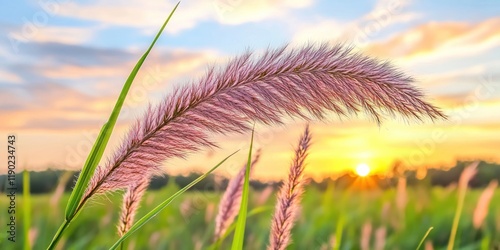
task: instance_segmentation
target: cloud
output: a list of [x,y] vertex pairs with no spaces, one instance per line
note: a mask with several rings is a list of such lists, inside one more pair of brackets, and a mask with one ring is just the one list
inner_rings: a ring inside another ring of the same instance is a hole
[[304,23],[303,20],[294,24],[294,35],[292,39],[293,43],[298,44],[302,44],[306,42],[315,41],[344,42],[354,43],[358,45],[366,43],[375,35],[385,29],[393,25],[412,21],[421,17],[419,13],[407,12],[405,9],[412,1],[384,0],[378,0],[369,12],[355,19],[347,21],[343,21],[335,19],[322,17],[309,19],[310,21]]
[[253,1],[235,0],[215,0],[214,5],[219,15],[217,19],[220,23],[234,25],[249,22],[254,22],[269,19],[275,19],[281,17],[285,17],[290,10],[308,7],[312,4],[313,0],[283,0],[277,1],[257,0]]
[[[3,62],[5,70],[0,71],[0,75],[4,84],[16,84],[40,82],[48,82],[63,83],[67,85],[72,84],[76,88],[86,88],[88,92],[94,92],[98,93],[102,91],[108,93],[121,86],[143,51],[127,49],[117,49],[103,48],[81,45],[72,45],[57,43],[43,43],[31,42],[15,56]],[[156,87],[147,90],[156,90],[166,83],[175,82],[200,74],[208,62],[213,62],[218,55],[218,51],[208,50],[163,49],[159,47],[148,57],[136,79],[136,83],[142,84],[147,81],[150,87],[153,80]]]
[[469,95],[468,93],[465,93],[461,92],[463,93],[449,94],[435,96],[436,101],[435,102],[436,105],[442,108],[454,108],[463,106]]
[[16,56],[24,50],[29,49],[31,45],[38,43],[76,45],[84,44],[95,38],[95,35],[105,27],[101,25],[71,26],[67,25],[64,26],[52,25],[48,22],[44,24],[36,23],[26,20],[26,22],[15,24],[10,24],[0,23],[0,31],[5,34],[0,42],[4,43],[3,47],[0,51],[0,56],[11,57]]
[[13,39],[17,40],[24,43],[33,42],[50,42],[66,44],[83,44],[93,38],[95,34],[99,29],[92,27],[82,27],[60,26],[44,26],[34,28],[32,32],[27,35],[25,31],[22,27],[17,28],[12,30],[8,35]]
[[0,85],[3,84],[20,84],[22,81],[22,79],[17,75],[11,72],[8,72],[0,69]]
[[[123,83],[139,57],[140,53],[121,49],[106,49],[87,46],[52,43],[38,43],[32,42],[28,49],[20,51],[20,57],[33,58],[38,60],[30,60],[22,59],[22,63],[6,61],[8,71],[0,70],[2,81],[10,82],[8,86],[0,86],[2,90],[0,96],[0,108],[2,112],[0,120],[4,121],[0,126],[0,130],[33,131],[69,131],[77,129],[88,129],[98,127],[109,114],[115,102]],[[147,103],[155,99],[154,96],[166,93],[168,88],[175,84],[180,84],[202,73],[207,62],[215,60],[217,53],[209,50],[190,51],[182,49],[167,49],[157,48],[143,66],[134,83],[126,100],[121,117],[123,121],[128,124]]]
[[72,65],[84,65],[88,66],[92,65],[94,66],[116,64],[131,60],[134,56],[133,54],[122,49],[102,48],[51,42],[47,42],[43,43],[31,43],[23,50],[23,54],[35,57],[45,64],[49,63],[53,65],[63,65],[67,64]]
[[[102,121],[102,113],[105,109],[95,107],[93,104],[101,99],[87,95],[63,85],[50,83],[36,83],[38,84],[23,85],[17,88],[11,88],[1,92],[3,96],[9,96],[9,99],[2,98],[0,104],[2,111],[0,118],[3,122],[0,125],[0,130],[5,131],[13,130],[18,131],[29,129],[40,130],[50,129],[54,130],[67,129],[79,129],[85,127],[93,122],[94,126],[99,124],[97,122]],[[110,102],[108,96],[108,104],[113,105]]]
[[417,83],[423,87],[427,92],[431,92],[435,94],[444,94],[442,93],[453,94],[459,93],[468,94],[474,94],[475,91],[479,91],[480,95],[482,93],[488,92],[488,95],[495,96],[493,95],[500,96],[500,90],[491,91],[499,88],[494,86],[500,84],[500,74],[494,70],[500,66],[500,63],[494,64],[495,63],[487,65],[493,67],[489,68],[484,65],[476,65],[468,67],[467,69],[442,71],[438,73],[428,74],[422,74],[417,77]]
[[[82,68],[91,67],[105,69],[112,69],[117,66],[122,66],[126,63],[134,59],[134,54],[125,50],[96,48],[90,46],[72,45],[49,42],[30,42],[21,50],[19,50],[17,54],[8,56],[7,59],[2,62],[2,66],[9,76],[7,80],[13,80],[18,84],[31,84],[43,82],[56,82],[69,84],[68,79],[58,78],[55,76],[64,74],[63,70],[70,68]],[[76,74],[72,78],[82,81],[87,75],[87,71],[83,70],[80,72],[71,72]]]
[[[306,19],[298,10],[311,6],[314,0],[280,0],[274,1],[214,0],[182,2],[167,29],[171,34],[192,28],[204,22],[228,25],[266,21],[288,23],[295,42],[327,40],[350,40],[374,55],[409,61],[425,68],[428,72],[415,74],[426,92],[430,92],[429,101],[441,107],[453,118],[460,117],[465,111],[468,116],[455,128],[452,120],[424,125],[389,122],[379,127],[363,118],[348,121],[313,125],[314,142],[308,173],[323,176],[341,169],[349,169],[363,160],[382,167],[389,166],[394,159],[411,156],[419,147],[420,141],[430,138],[435,129],[441,129],[449,135],[447,141],[437,144],[434,152],[425,159],[431,164],[454,160],[457,155],[497,156],[499,119],[495,115],[500,108],[500,88],[498,74],[499,61],[493,57],[492,48],[499,48],[499,17],[475,23],[459,22],[430,22],[404,30],[389,29],[398,28],[425,16],[407,9],[408,1],[389,0],[375,1],[371,9],[350,22],[325,16],[310,16],[322,11],[308,9]],[[40,151],[36,164],[48,160],[66,159],[66,147],[78,147],[83,131],[98,129],[109,115],[124,81],[144,48],[119,48],[111,49],[87,45],[91,40],[93,44],[105,41],[99,36],[110,27],[136,28],[150,33],[156,32],[175,2],[158,1],[93,0],[60,4],[59,13],[67,23],[85,23],[87,27],[59,26],[42,28],[15,53],[2,39],[0,49],[0,111],[0,131],[20,133],[26,142],[24,149],[30,157]],[[222,55],[220,51],[177,49],[155,47],[132,86],[121,114],[115,135],[118,139],[122,133],[143,110],[146,103],[156,101],[173,86],[194,79],[204,71],[206,65]],[[274,167],[256,173],[259,178],[281,178],[286,173],[293,147],[303,128],[302,124],[272,129],[257,125],[257,142],[265,147],[262,163]],[[481,99],[477,107],[467,106],[467,99],[481,82],[482,75],[493,76],[487,83],[495,85],[495,91],[487,98]],[[218,138],[228,152],[248,142],[249,134]],[[22,35],[19,26],[0,24],[0,28],[4,33]],[[188,164],[208,166],[206,159],[193,155]],[[60,160],[61,165],[80,167],[86,156],[86,152],[75,165]],[[210,159],[216,162],[227,155],[219,151]],[[173,166],[184,172],[186,162]],[[234,164],[239,166],[244,157],[243,153]],[[439,67],[448,63],[453,64],[444,70]],[[50,149],[41,148],[48,142],[52,145]],[[119,142],[112,139],[110,149]],[[123,41],[125,46],[132,46],[129,41]],[[398,66],[414,69],[398,62]],[[89,150],[94,140],[89,140]]]
[[477,54],[477,53],[499,45],[500,43],[500,30],[496,27],[500,27],[500,18],[493,18],[477,23],[473,24],[462,22],[431,22],[423,24],[405,32],[399,33],[386,41],[381,42],[367,46],[365,50],[369,54],[378,56],[394,58],[404,58],[408,60],[413,60],[424,59],[429,60],[437,58],[446,58]]
[[[259,0],[255,1],[233,0],[214,0],[212,1],[191,1],[181,3],[179,8],[173,16],[172,21],[176,25],[168,25],[166,30],[171,33],[175,33],[195,27],[198,23],[206,21],[216,21],[222,24],[239,24],[247,22],[254,22],[274,18],[278,15],[283,15],[291,10],[308,6],[312,3],[312,0],[289,0],[271,1]],[[63,3],[58,14],[69,17],[86,20],[96,21],[106,25],[112,25],[138,28],[147,30],[149,32],[156,31],[158,27],[165,19],[175,3],[174,1],[167,2],[158,0],[150,1],[130,0],[126,1],[124,0],[114,1],[106,0],[104,1],[93,1],[84,4],[75,2],[67,3]]]
[[[140,56],[139,52],[116,52],[107,56],[103,53],[96,57],[90,55],[88,59],[79,58],[90,63],[66,63],[56,67],[52,64],[48,65],[38,65],[32,69],[40,76],[46,79],[55,79],[61,81],[76,81],[85,83],[85,88],[91,91],[102,93],[107,93],[114,92],[116,88],[120,88],[133,67]],[[150,92],[157,91],[165,92],[165,86],[169,86],[182,83],[188,80],[190,80],[204,72],[205,65],[215,60],[218,54],[214,51],[207,50],[189,51],[182,49],[165,49],[157,48],[148,58],[137,75],[132,91],[140,89],[147,94]],[[75,55],[68,55],[69,58],[78,57]],[[143,102],[147,101],[147,98],[141,98]],[[59,58],[58,53],[52,56]],[[101,51],[99,49],[94,52]]]
[[11,54],[9,50],[7,49],[7,45],[3,45],[3,43],[1,47],[0,45],[0,58],[8,58]]

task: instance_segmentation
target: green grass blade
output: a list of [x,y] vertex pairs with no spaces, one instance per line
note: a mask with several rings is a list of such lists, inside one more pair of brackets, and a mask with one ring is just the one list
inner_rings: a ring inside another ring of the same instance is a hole
[[188,185],[181,189],[164,201],[159,205],[149,212],[135,223],[120,239],[118,239],[110,249],[111,250],[117,249],[123,241],[144,225],[166,207],[176,198],[182,194],[190,188],[205,178],[216,169],[221,165],[229,158],[239,151],[235,151],[235,152],[228,156],[207,172],[202,175],[195,180],[188,184]]
[[65,220],[71,220],[75,214],[76,209],[78,205],[88,183],[98,163],[97,159],[101,157],[100,152],[104,152],[104,147],[101,146],[104,141],[105,136],[107,128],[107,122],[102,127],[94,145],[93,146],[82,170],[80,174],[74,189],[73,190],[68,201],[65,212]]
[[242,200],[240,210],[238,214],[238,217],[234,236],[231,250],[239,250],[243,249],[244,237],[246,222],[247,212],[248,208],[249,186],[249,176],[252,157],[252,151],[254,134],[254,130],[253,128],[252,133],[250,147],[248,155],[248,159],[245,173],[245,177],[242,194]]
[[[236,226],[235,222],[234,224],[233,222],[228,228],[224,234],[215,242],[206,249],[211,250],[217,249],[219,248],[221,243],[227,238],[227,236],[233,232]],[[255,208],[250,211],[247,216],[247,219],[255,215],[268,211],[272,210],[275,207],[271,206],[262,206]]]
[[419,250],[423,243],[430,233],[430,232],[433,228],[434,227],[430,227],[425,234],[421,240],[419,244],[416,249],[417,250]]
[[23,173],[23,222],[24,244],[24,248],[25,250],[29,250],[31,249],[29,237],[29,231],[31,223],[31,207],[30,186],[30,177],[29,173],[26,169]]
[[119,97],[107,122],[103,126],[91,150],[68,201],[65,211],[65,220],[56,233],[48,248],[49,249],[53,249],[59,240],[62,234],[75,216],[79,213],[80,203],[81,202],[85,203],[85,201],[81,201],[86,188],[97,166],[101,159],[124,102],[132,83],[145,60],[177,8],[180,2],[178,2],[160,29],[147,50],[139,60],[131,72],[122,89]]
[[[485,237],[480,241],[480,249],[482,250],[486,250],[493,249],[493,246],[490,246],[491,238],[490,234],[488,232]],[[492,244],[496,244],[494,243],[492,242]]]
[[178,2],[160,29],[147,50],[139,60],[128,77],[124,85],[108,121],[101,130],[97,140],[93,147],[78,179],[74,189],[69,199],[65,212],[66,219],[70,220],[74,215],[90,179],[94,172],[101,158],[105,148],[108,142],[126,97],[133,81],[142,65],[172,16],[180,2]]
[[339,218],[336,225],[335,240],[335,245],[333,246],[333,250],[339,250],[340,248],[341,243],[342,239],[342,236],[344,228],[345,219],[343,215],[341,214],[339,217]]

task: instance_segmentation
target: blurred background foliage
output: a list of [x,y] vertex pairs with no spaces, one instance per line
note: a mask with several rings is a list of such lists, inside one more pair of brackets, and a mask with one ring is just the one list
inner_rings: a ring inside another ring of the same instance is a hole
[[[298,221],[293,229],[293,242],[288,249],[332,249],[338,235],[342,232],[339,249],[363,249],[368,243],[369,249],[377,249],[377,245],[383,244],[385,249],[415,249],[430,226],[434,227],[426,241],[426,249],[445,249],[450,235],[450,230],[457,203],[457,190],[456,183],[467,162],[458,162],[456,166],[448,170],[428,169],[425,175],[416,171],[405,171],[395,166],[390,176],[376,176],[360,177],[347,173],[339,175],[336,179],[328,179],[318,182],[311,180],[306,188]],[[221,194],[227,184],[227,179],[212,175],[173,203],[126,241],[126,249],[206,249],[212,242],[214,223]],[[498,249],[500,245],[500,193],[497,189],[491,201],[488,214],[481,228],[475,228],[472,223],[473,213],[484,186],[494,179],[500,180],[500,165],[482,162],[478,168],[478,173],[470,182],[472,189],[467,192],[465,205],[460,221],[455,249]],[[75,181],[71,177],[64,180],[62,171],[31,172],[31,188],[32,220],[29,236],[33,249],[45,249],[61,222],[69,193],[58,194],[56,187],[61,177],[68,192]],[[121,201],[119,192],[92,200],[77,219],[71,224],[60,245],[60,249],[107,249],[118,237],[116,229]],[[275,196],[279,183],[265,183],[253,180],[252,185],[249,209],[263,208],[263,212],[254,215],[247,224],[245,249],[265,249],[268,242],[271,216],[274,210]],[[166,176],[153,181],[141,204],[138,218],[199,175],[194,173],[186,176]],[[0,232],[0,249],[21,249],[24,237],[21,210],[23,206],[22,187],[22,175],[15,177],[19,183],[17,197],[17,228],[16,243],[7,242],[5,229]],[[8,202],[3,193],[0,197],[0,208],[7,208]],[[221,249],[229,249],[232,235],[224,241]],[[405,179],[408,186],[396,185],[400,179]],[[6,212],[0,216],[2,226],[6,220]],[[6,183],[3,175],[0,183]],[[65,174],[74,177],[77,173]]]

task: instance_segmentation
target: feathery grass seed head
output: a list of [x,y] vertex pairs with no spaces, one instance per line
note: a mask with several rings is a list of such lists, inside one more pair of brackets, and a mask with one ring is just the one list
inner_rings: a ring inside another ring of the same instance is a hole
[[[227,229],[233,223],[234,219],[238,214],[241,204],[241,199],[247,164],[245,163],[237,174],[230,180],[226,189],[220,201],[218,213],[216,217],[214,237],[214,240],[216,240],[223,236]],[[254,165],[260,160],[261,150],[259,149],[254,156],[250,166],[250,171],[252,170]]]
[[473,224],[474,228],[479,229],[482,225],[488,214],[488,210],[490,202],[498,185],[498,181],[496,180],[492,180],[482,193],[479,199],[473,214]]
[[134,185],[133,185],[128,188],[123,196],[123,201],[119,223],[118,228],[118,235],[123,236],[130,228],[133,225],[135,216],[139,207],[140,202],[149,185],[149,178],[144,178]]
[[122,144],[105,165],[97,169],[83,198],[84,201],[96,193],[125,189],[145,175],[153,175],[162,169],[160,167],[165,160],[176,157],[183,157],[204,147],[212,147],[217,146],[210,135],[214,133],[223,134],[248,131],[254,122],[266,124],[279,124],[284,122],[284,115],[306,119],[324,119],[327,112],[333,112],[341,116],[348,116],[364,110],[379,123],[388,115],[399,113],[404,117],[422,119],[426,117],[433,119],[445,117],[438,109],[424,101],[422,92],[412,85],[413,79],[407,76],[387,63],[352,52],[350,48],[343,45],[322,44],[317,46],[313,45],[295,49],[285,47],[265,51],[260,57],[248,52],[230,61],[225,67],[220,69],[212,68],[203,77],[193,84],[184,85],[175,89],[156,107],[149,107],[144,115],[131,129]]
[[308,150],[310,146],[311,136],[308,125],[299,141],[299,144],[295,151],[295,153],[289,172],[288,179],[284,181],[279,191],[272,222],[270,237],[270,243],[267,248],[269,250],[283,250],[290,244],[291,238],[291,230],[296,219],[300,203],[301,196],[304,189],[304,181],[303,174],[305,167],[305,160],[308,154]]

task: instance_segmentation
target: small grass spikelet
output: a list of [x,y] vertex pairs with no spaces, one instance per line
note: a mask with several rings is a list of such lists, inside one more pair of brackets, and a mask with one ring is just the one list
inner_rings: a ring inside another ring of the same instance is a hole
[[301,196],[304,190],[305,181],[303,175],[305,167],[305,160],[308,154],[308,150],[310,146],[311,136],[307,125],[305,131],[299,141],[299,144],[295,151],[295,153],[289,172],[288,179],[285,180],[279,191],[277,199],[277,203],[275,207],[275,211],[273,216],[270,237],[270,242],[267,248],[269,250],[283,250],[290,244],[291,238],[291,230],[294,224],[299,209]]

